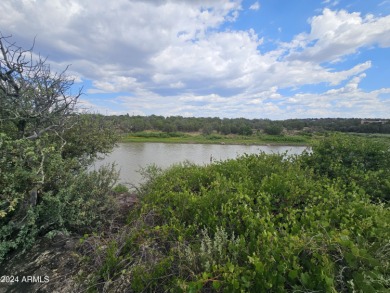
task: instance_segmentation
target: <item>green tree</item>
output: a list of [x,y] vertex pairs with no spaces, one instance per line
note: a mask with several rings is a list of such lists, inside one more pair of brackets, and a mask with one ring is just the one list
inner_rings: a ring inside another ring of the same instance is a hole
[[253,132],[250,126],[251,125],[246,124],[242,124],[240,127],[239,134],[244,135],[245,135],[249,136],[253,134]]
[[204,135],[208,135],[212,134],[213,130],[213,129],[211,125],[207,123],[205,123],[202,128],[202,134]]
[[87,168],[91,161],[98,153],[107,152],[113,147],[117,137],[110,132],[107,125],[99,116],[81,115],[75,111],[77,101],[81,94],[81,90],[73,92],[74,80],[66,75],[66,69],[59,74],[52,71],[42,58],[35,59],[32,50],[24,50],[0,34],[0,246],[0,263],[9,251],[21,248],[26,248],[33,244],[37,236],[60,230],[67,231],[96,227],[98,222],[107,216],[104,212],[109,210],[110,190],[116,179],[117,174],[111,167],[94,172],[87,172]]
[[221,130],[220,130],[222,134],[227,135],[231,133],[231,129],[229,124],[225,122],[224,122],[221,127]]
[[275,123],[271,123],[271,124],[264,128],[264,132],[267,134],[274,135],[280,135],[282,133],[283,129],[284,128],[280,125]]

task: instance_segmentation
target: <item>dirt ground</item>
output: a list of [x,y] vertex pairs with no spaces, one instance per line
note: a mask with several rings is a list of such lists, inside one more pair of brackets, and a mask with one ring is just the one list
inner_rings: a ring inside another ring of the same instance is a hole
[[[78,247],[81,235],[74,235],[68,236],[60,234],[51,239],[43,238],[38,239],[34,246],[25,253],[20,253],[9,256],[7,260],[0,266],[0,293],[27,293],[31,292],[50,293],[72,293],[81,291],[80,285],[82,281],[79,274],[81,267],[81,256]],[[118,221],[123,221],[126,217],[127,213],[138,200],[135,194],[123,194],[117,198],[120,208],[118,212]]]

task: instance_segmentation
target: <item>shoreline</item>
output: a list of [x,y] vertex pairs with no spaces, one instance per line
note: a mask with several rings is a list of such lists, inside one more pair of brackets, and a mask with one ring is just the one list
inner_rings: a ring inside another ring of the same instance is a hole
[[245,145],[252,146],[250,145],[259,146],[310,146],[312,143],[312,138],[308,139],[305,141],[291,141],[291,139],[287,139],[279,138],[274,141],[270,140],[264,140],[253,138],[227,138],[209,139],[205,137],[196,137],[194,140],[194,137],[173,137],[169,138],[145,137],[139,137],[135,136],[133,137],[128,137],[120,139],[119,143],[159,143],[182,144],[204,144],[227,145]]
[[157,143],[178,144],[203,144],[224,145],[235,145],[256,146],[295,146],[300,147],[298,146],[306,147],[304,146],[309,147],[310,145],[309,143],[305,143],[301,144],[297,143],[289,143],[285,142],[275,143],[265,143],[267,142],[259,143],[240,143],[236,142],[236,143],[231,142],[227,143],[209,142],[188,142],[174,141],[176,142],[168,141],[150,141],[152,140],[138,141],[127,140],[125,141],[122,140],[117,143]]

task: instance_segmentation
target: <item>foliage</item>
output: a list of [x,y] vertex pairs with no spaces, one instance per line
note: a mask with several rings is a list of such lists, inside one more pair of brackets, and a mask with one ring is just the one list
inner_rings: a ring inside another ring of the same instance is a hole
[[113,191],[116,193],[127,193],[129,192],[129,188],[125,185],[121,184],[118,184],[114,186]]
[[296,144],[304,143],[308,144],[309,141],[307,137],[300,135],[289,136],[287,135],[265,135],[263,134],[258,136],[261,141],[273,143],[281,143],[285,144],[292,143],[298,143]]
[[168,133],[164,132],[135,132],[137,133],[133,133],[130,135],[134,137],[153,138],[166,138],[179,137],[183,137],[187,136],[183,133],[173,132]]
[[[369,184],[360,184],[360,174],[355,166],[364,163],[366,173],[372,170],[388,170],[389,162],[384,156],[390,157],[375,143],[356,141],[352,137],[330,136],[313,148],[312,152],[296,157],[274,154],[246,155],[234,160],[229,160],[205,166],[198,166],[187,163],[174,166],[163,172],[152,168],[147,182],[142,186],[141,193],[142,203],[130,213],[127,224],[120,232],[111,234],[108,240],[102,236],[85,239],[91,248],[91,242],[95,248],[90,254],[88,286],[96,288],[96,283],[104,284],[105,291],[156,292],[374,292],[387,292],[390,287],[390,275],[389,208],[383,203],[372,202],[373,195],[385,191]],[[98,249],[108,244],[109,250]],[[350,159],[351,152],[357,155]]]
[[76,158],[83,163],[84,166],[90,165],[93,160],[97,158],[98,154],[105,153],[109,153],[112,149],[113,145],[118,141],[119,137],[113,130],[113,124],[109,121],[105,120],[102,115],[77,114],[71,117],[70,122],[73,126],[65,131],[62,138],[66,143],[64,145],[62,151],[62,155],[65,159]]
[[283,129],[284,128],[280,125],[274,124],[267,126],[264,130],[265,133],[271,135],[280,135],[282,133]]
[[272,143],[270,144],[293,145],[309,145],[312,137],[306,134],[282,135],[271,135],[263,134],[246,136],[233,134],[224,135],[216,133],[215,132],[209,135],[205,135],[200,133],[192,134],[176,132],[177,133],[152,132],[146,132],[132,133],[128,135],[123,135],[121,139],[124,142],[143,142],[141,143],[149,142],[172,143],[189,143],[212,144],[218,143],[221,144],[241,144],[262,145]]
[[250,135],[254,133],[266,133],[279,134],[285,131],[290,135],[299,132],[307,133],[333,131],[360,133],[373,133],[390,134],[390,119],[384,119],[379,120],[371,119],[360,119],[352,118],[348,119],[336,118],[306,119],[290,119],[279,121],[274,121],[267,119],[225,118],[211,117],[192,117],[172,116],[168,117],[152,115],[150,116],[140,116],[120,115],[118,116],[105,116],[104,119],[113,123],[117,132],[123,134],[140,132],[145,131],[161,131],[166,133],[179,132],[194,133],[194,132],[207,134],[218,133],[224,135],[234,134],[239,135]]
[[313,154],[306,153],[302,158],[305,165],[312,168],[318,176],[325,176],[332,179],[338,179],[348,186],[354,187],[355,184],[365,190],[370,190],[369,194],[374,201],[380,200],[389,202],[390,198],[390,149],[389,144],[381,140],[355,136],[356,137],[350,137],[338,134],[332,134],[321,141],[315,142],[312,148]]
[[211,135],[213,131],[213,129],[211,125],[207,124],[205,124],[202,128],[202,134],[206,136],[209,135]]
[[94,227],[100,227],[109,222],[110,218],[110,214],[114,213],[116,204],[112,195],[113,186],[117,180],[118,175],[115,171],[113,166],[106,166],[97,171],[85,172],[78,173],[76,177],[71,179],[69,184],[59,189],[58,193],[54,194],[50,191],[43,193],[41,197],[42,203],[37,207],[39,218],[40,232],[46,234],[48,231],[65,229],[80,233],[90,231]]
[[39,137],[46,132],[61,132],[67,127],[68,117],[74,112],[74,108],[81,93],[79,90],[76,94],[72,94],[72,88],[74,81],[66,75],[66,70],[58,74],[51,71],[49,65],[45,63],[46,60],[40,57],[34,59],[32,51],[22,49],[11,42],[9,37],[4,37],[0,32],[0,88],[1,130],[14,138],[21,138],[34,139]]
[[18,47],[0,34],[0,217],[0,262],[2,262],[9,252],[16,250],[24,250],[33,245],[37,237],[44,235],[53,235],[58,231],[69,232],[96,229],[113,214],[112,191],[117,175],[113,168],[103,168],[95,172],[87,172],[88,165],[99,153],[111,151],[118,135],[113,134],[107,121],[97,120],[95,116],[81,115],[74,111],[81,90],[72,95],[73,80],[66,75],[66,70],[59,74],[52,72],[44,59],[35,60],[32,51],[26,51]]

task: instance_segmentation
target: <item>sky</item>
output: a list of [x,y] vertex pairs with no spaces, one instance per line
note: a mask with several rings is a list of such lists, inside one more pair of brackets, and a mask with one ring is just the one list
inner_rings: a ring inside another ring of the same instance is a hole
[[153,115],[194,117],[249,118],[262,118],[275,120],[295,118],[390,118],[390,0],[258,0],[143,0],[0,0],[0,31],[3,36],[12,35],[12,41],[24,48],[30,48],[35,39],[34,52],[47,57],[52,70],[60,72],[69,65],[68,74],[75,79],[75,88],[83,88],[79,106],[89,112],[110,115]]

